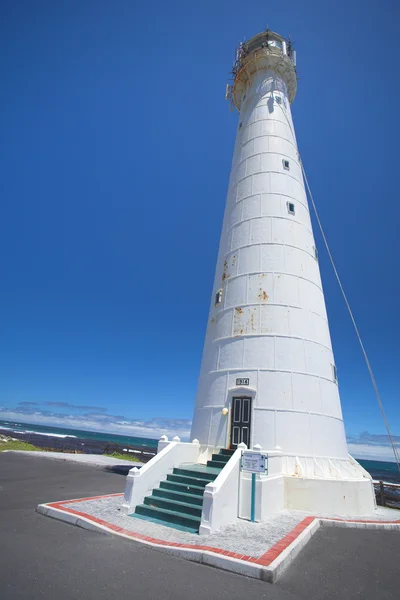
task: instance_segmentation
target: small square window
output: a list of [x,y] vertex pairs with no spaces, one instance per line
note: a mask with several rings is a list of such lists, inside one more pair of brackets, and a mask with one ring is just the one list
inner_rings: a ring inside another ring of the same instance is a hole
[[295,213],[295,207],[294,203],[288,202],[287,201],[287,205],[288,213],[294,215]]
[[219,290],[218,290],[215,296],[215,306],[218,306],[222,301],[222,289],[221,289]]
[[291,170],[290,169],[289,161],[285,159],[282,160],[283,166],[283,168],[287,170]]
[[331,365],[332,369],[332,373],[334,382],[336,383],[338,382],[337,371],[336,365],[333,364]]
[[280,104],[282,103],[282,101],[281,97],[277,96],[275,98],[277,103]]
[[318,250],[315,245],[314,247],[313,245],[314,255],[316,260],[318,260]]

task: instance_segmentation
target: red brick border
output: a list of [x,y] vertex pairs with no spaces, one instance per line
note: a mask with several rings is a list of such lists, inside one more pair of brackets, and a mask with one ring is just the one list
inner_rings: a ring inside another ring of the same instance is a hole
[[[279,555],[291,545],[306,528],[310,526],[312,522],[320,517],[312,516],[306,517],[278,542],[260,557],[254,557],[209,546],[197,544],[186,544],[162,540],[130,531],[118,526],[83,512],[68,508],[64,505],[118,496],[123,496],[123,494],[109,494],[99,496],[49,503],[43,506],[57,509],[61,511],[81,517],[98,524],[118,534],[122,534],[138,541],[143,541],[151,543],[155,545],[204,551],[267,567],[280,556]],[[337,518],[324,518],[324,520],[338,521],[342,522],[357,523],[400,524],[400,520],[390,521],[345,519]]]

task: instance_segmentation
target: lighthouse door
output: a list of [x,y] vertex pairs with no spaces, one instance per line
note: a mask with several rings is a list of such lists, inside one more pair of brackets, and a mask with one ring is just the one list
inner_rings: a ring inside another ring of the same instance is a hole
[[244,442],[248,447],[250,442],[251,412],[251,397],[233,397],[232,400],[231,423],[230,446],[231,449],[236,449],[239,443]]

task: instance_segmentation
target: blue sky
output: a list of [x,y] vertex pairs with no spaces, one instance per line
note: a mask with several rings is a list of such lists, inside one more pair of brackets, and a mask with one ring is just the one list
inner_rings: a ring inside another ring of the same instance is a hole
[[[169,420],[170,429],[187,430],[194,400],[237,121],[224,99],[236,43],[268,27],[284,35],[291,34],[298,51],[299,92],[292,108],[300,150],[327,235],[375,372],[394,435],[400,435],[399,265],[397,141],[400,131],[396,100],[399,94],[398,45],[400,7],[396,1],[347,0],[270,3],[256,1],[148,2],[89,0],[2,1],[0,11],[0,124],[1,130],[0,293],[0,417],[81,427],[93,424],[116,429],[119,423],[136,423],[130,431],[157,435],[154,418]],[[314,225],[337,365],[347,434],[354,441],[371,441],[386,433],[365,365],[318,232]]]

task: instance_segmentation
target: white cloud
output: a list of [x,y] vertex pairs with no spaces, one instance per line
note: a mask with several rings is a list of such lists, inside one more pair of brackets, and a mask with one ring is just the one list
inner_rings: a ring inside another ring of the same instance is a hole
[[32,424],[84,430],[91,431],[104,432],[112,434],[157,439],[164,434],[169,437],[173,437],[177,435],[183,440],[188,440],[190,433],[190,428],[191,424],[190,420],[180,419],[155,419],[147,421],[141,420],[130,420],[124,417],[108,415],[69,415],[41,413],[37,411],[29,413],[26,411],[20,411],[13,409],[0,408],[0,418],[3,420],[28,423]]
[[[348,447],[349,453],[356,458],[370,460],[384,461],[391,462],[395,462],[392,446],[382,445],[368,444],[349,442]],[[400,452],[400,446],[399,449]]]
[[[388,436],[384,434],[373,434],[365,431],[356,436],[348,436],[348,445],[349,453],[356,458],[382,461],[395,462],[395,459],[392,447]],[[400,452],[400,436],[392,435],[392,439],[398,452]]]

